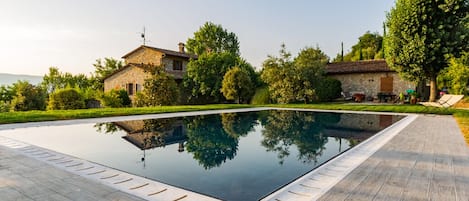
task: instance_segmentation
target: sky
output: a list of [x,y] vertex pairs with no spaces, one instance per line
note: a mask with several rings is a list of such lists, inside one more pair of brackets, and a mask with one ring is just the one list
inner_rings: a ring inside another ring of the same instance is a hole
[[394,0],[230,0],[78,0],[0,0],[0,73],[43,75],[48,72],[49,67],[58,67],[60,71],[76,74],[81,73],[88,75],[94,71],[93,63],[100,58],[110,57],[118,59],[143,44],[140,35],[144,26],[146,30],[147,45],[177,51],[179,42],[185,42],[207,21],[222,25],[225,29],[236,34],[240,43],[241,56],[258,69],[262,68],[262,62],[270,55],[277,55],[283,42],[294,57],[304,47],[320,47],[332,60],[340,51],[343,41],[345,54],[358,42],[358,38],[368,31],[382,33],[386,14],[394,5]]

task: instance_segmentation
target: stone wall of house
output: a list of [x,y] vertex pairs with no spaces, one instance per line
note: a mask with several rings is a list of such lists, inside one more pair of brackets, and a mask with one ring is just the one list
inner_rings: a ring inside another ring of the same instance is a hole
[[153,50],[149,48],[141,48],[132,54],[128,56],[125,60],[125,61],[126,64],[133,63],[141,64],[140,63],[156,65],[161,65],[162,61],[162,53],[155,50]]
[[[112,90],[113,89],[118,90],[122,89],[126,90],[126,84],[131,83],[133,83],[135,88],[136,84],[137,84],[141,86],[140,90],[141,89],[143,89],[144,80],[147,78],[148,74],[141,68],[133,66],[129,66],[129,67],[115,74],[108,78],[104,81],[104,92],[107,92]],[[134,92],[136,92],[136,89],[134,89]],[[133,100],[133,96],[129,96],[132,98]]]
[[380,92],[381,86],[381,77],[393,77],[393,93],[397,95],[402,92],[404,92],[408,89],[415,89],[416,85],[413,83],[401,79],[397,72],[384,72],[382,73],[364,73],[348,74],[344,74],[328,75],[330,77],[340,80],[342,84],[342,90],[345,92],[364,92],[367,97],[372,97],[376,96]]
[[164,58],[163,57],[163,61],[162,59],[166,71],[173,71],[173,61],[176,60],[182,61],[182,71],[185,72],[187,67],[187,65],[189,62],[190,61],[184,58],[168,56]]

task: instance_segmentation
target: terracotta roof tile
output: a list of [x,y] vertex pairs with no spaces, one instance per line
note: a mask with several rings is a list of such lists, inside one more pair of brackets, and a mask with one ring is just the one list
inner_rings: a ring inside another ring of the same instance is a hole
[[381,72],[394,72],[394,70],[390,69],[387,64],[385,60],[368,60],[366,61],[342,62],[331,63],[326,65],[326,74],[341,74],[360,73]]
[[143,45],[133,50],[122,57],[123,58],[125,59],[126,58],[135,52],[142,48],[147,48],[162,52],[166,54],[167,55],[179,57],[191,59],[189,58],[193,58],[195,59],[199,56],[195,55],[186,53],[183,53],[176,51],[164,49],[149,46],[145,46]]

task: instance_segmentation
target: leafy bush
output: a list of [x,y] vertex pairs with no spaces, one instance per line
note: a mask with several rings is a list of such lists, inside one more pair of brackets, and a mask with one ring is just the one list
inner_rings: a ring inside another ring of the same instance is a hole
[[17,111],[38,110],[44,110],[45,108],[46,93],[44,89],[38,86],[33,85],[26,81],[19,81],[16,83],[14,83],[12,89],[16,93],[11,101],[11,110]]
[[9,112],[11,107],[9,103],[4,101],[0,101],[0,112]]
[[149,66],[149,69],[153,69],[151,71],[152,76],[147,79],[145,79],[144,88],[142,92],[142,97],[146,106],[172,105],[176,104],[179,100],[179,88],[172,75],[168,75],[162,66]]
[[251,101],[251,104],[270,104],[271,102],[269,91],[267,87],[261,87],[263,88],[258,88],[255,93]]
[[315,88],[315,91],[318,101],[324,102],[325,101],[330,101],[339,97],[340,97],[342,89],[341,88],[341,82],[338,80],[331,78],[327,77],[323,78],[318,87]]
[[131,106],[131,101],[128,95],[127,91],[122,89],[123,90],[112,90],[106,93],[105,92],[101,98],[101,103],[106,107],[111,107],[115,108],[122,107],[126,107]]
[[60,110],[77,109],[81,109],[85,108],[85,103],[83,95],[77,90],[73,88],[68,88],[64,89],[61,89],[57,90],[51,94],[50,94],[49,98],[48,107],[49,110]]

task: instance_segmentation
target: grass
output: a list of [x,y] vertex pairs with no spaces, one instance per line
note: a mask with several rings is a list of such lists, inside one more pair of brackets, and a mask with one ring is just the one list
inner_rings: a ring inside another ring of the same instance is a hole
[[195,105],[173,106],[146,107],[132,108],[106,108],[92,109],[70,110],[33,111],[0,113],[0,124],[16,123],[33,122],[44,121],[63,120],[76,119],[93,118],[104,117],[121,116],[164,113],[190,111],[213,110],[220,109],[231,109],[253,107],[252,105],[222,104],[217,104],[213,105]]
[[460,113],[453,114],[455,118],[458,123],[461,130],[465,139],[466,142],[469,146],[469,112],[464,112],[466,113],[460,112]]

